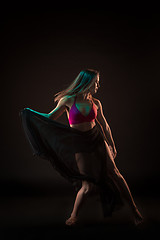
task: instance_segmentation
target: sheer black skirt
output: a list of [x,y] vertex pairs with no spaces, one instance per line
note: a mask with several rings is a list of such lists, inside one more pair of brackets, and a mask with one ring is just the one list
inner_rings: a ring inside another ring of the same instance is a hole
[[27,138],[30,144],[33,154],[42,158],[49,160],[52,165],[63,177],[71,182],[75,187],[76,192],[80,189],[82,180],[86,180],[95,184],[99,191],[104,217],[111,216],[112,212],[117,208],[114,208],[122,205],[119,191],[111,179],[107,175],[107,155],[104,141],[104,137],[99,126],[95,125],[91,130],[85,132],[75,129],[56,121],[43,116],[39,113],[29,108],[25,108],[19,113],[26,138]]

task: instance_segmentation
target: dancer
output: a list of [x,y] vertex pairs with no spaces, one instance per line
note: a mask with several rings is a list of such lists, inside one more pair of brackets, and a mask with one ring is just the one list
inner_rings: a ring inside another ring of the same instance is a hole
[[[138,209],[134,201],[127,183],[117,167],[114,160],[117,154],[115,145],[109,125],[104,115],[101,101],[92,96],[98,91],[100,84],[99,72],[92,69],[87,69],[81,71],[72,83],[64,90],[54,95],[55,97],[54,102],[58,101],[57,105],[52,111],[47,114],[38,112],[28,108],[21,110],[20,115],[22,120],[22,124],[27,138],[31,146],[34,155],[47,159],[58,172],[75,186],[77,193],[73,209],[70,216],[66,221],[66,225],[72,226],[78,223],[78,215],[81,207],[84,201],[92,191],[97,191],[100,196],[104,217],[111,216],[116,207],[121,204],[123,199],[127,202],[131,210],[133,220],[136,225],[142,222],[143,218]],[[66,111],[69,122],[69,126],[62,124],[55,120]]]

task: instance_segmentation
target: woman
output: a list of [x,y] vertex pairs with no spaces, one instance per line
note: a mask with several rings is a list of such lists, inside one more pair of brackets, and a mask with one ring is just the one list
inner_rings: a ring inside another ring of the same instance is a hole
[[[47,114],[37,112],[29,108],[26,108],[20,112],[22,122],[26,136],[32,148],[34,155],[37,155],[50,161],[53,167],[65,178],[72,182],[78,192],[75,201],[71,216],[66,220],[66,224],[72,226],[78,222],[78,213],[85,199],[86,199],[90,192],[95,191],[100,195],[104,216],[111,216],[112,213],[121,202],[122,199],[126,200],[132,212],[134,223],[137,224],[141,223],[143,219],[134,201],[128,186],[125,180],[118,170],[114,161],[117,154],[116,148],[113,139],[110,128],[105,118],[100,100],[92,97],[97,91],[100,86],[99,81],[99,72],[92,69],[87,69],[80,72],[74,81],[64,90],[54,95],[56,96],[54,101],[58,101],[57,105],[52,111]],[[55,120],[62,115],[66,110],[70,126],[67,126],[56,121]]]

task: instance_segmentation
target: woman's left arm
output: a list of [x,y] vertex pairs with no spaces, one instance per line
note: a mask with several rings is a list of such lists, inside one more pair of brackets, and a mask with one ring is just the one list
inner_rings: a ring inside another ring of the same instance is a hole
[[114,141],[112,135],[111,130],[108,123],[107,122],[105,116],[104,116],[101,102],[98,100],[97,99],[98,103],[98,107],[97,116],[96,120],[97,120],[103,132],[104,136],[106,140],[109,145],[110,146],[111,146],[114,156],[114,158],[116,157],[117,153]]
[[102,126],[102,130],[106,140],[111,147],[114,148],[115,146],[115,145],[112,135],[111,130],[108,124],[106,128],[106,126]]

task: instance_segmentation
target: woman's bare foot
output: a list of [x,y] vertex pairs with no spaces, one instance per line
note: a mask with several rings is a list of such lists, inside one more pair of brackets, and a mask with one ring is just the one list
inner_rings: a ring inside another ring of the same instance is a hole
[[72,216],[68,219],[67,219],[65,223],[67,224],[65,225],[72,226],[76,225],[76,224],[78,220],[77,217],[72,217]]
[[134,213],[134,222],[136,226],[142,223],[143,222],[143,218],[138,209],[136,209]]

